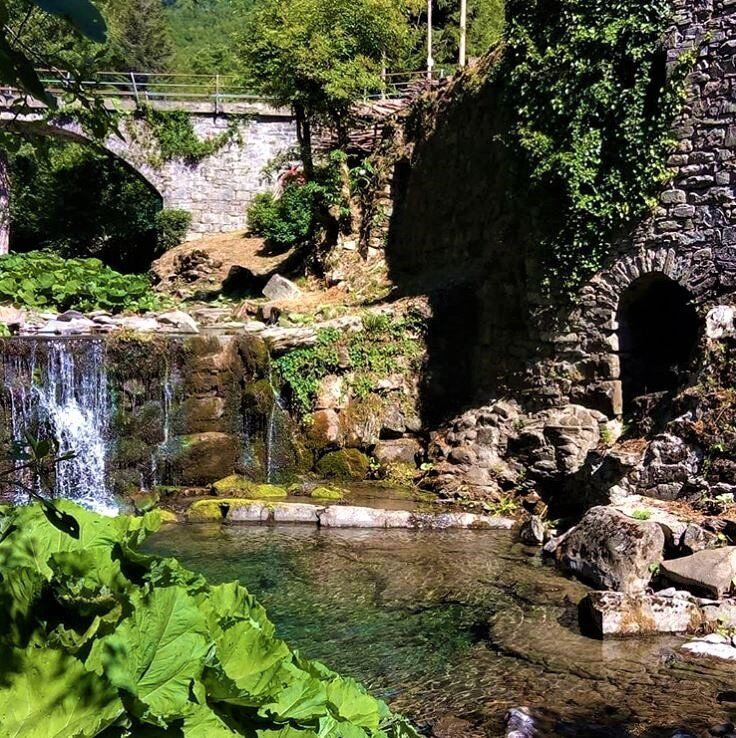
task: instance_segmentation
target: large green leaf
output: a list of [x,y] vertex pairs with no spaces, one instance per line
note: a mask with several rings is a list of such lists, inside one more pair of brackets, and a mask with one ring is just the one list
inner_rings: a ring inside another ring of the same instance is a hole
[[216,640],[216,663],[206,672],[205,682],[216,699],[235,704],[254,706],[261,704],[269,699],[274,678],[280,670],[283,662],[291,657],[291,652],[285,643],[263,634],[258,627],[247,621],[241,621],[222,632]]
[[36,5],[49,13],[66,18],[85,36],[98,43],[105,43],[107,36],[107,31],[104,19],[100,12],[90,0],[30,0]]
[[29,647],[26,651],[14,651],[9,664],[6,658],[3,664],[3,677],[9,684],[0,690],[0,738],[90,738],[113,724],[123,712],[123,705],[116,692],[104,681],[87,672],[81,662],[69,655],[57,650]]
[[225,722],[206,705],[200,705],[192,703],[184,719],[183,726],[183,730],[184,738],[230,738],[241,735],[228,727]]
[[335,677],[327,686],[327,696],[330,703],[336,710],[341,719],[372,730],[378,730],[381,715],[379,710],[380,704],[376,699],[367,694],[357,682],[349,678]]
[[166,587],[155,590],[144,596],[137,594],[130,599],[134,609],[132,615],[122,621],[114,633],[95,642],[87,661],[87,667],[99,674],[105,674],[112,684],[130,693],[142,704],[139,717],[155,723],[181,715],[189,701],[190,689],[200,678],[209,647],[204,619],[192,598],[181,587]]

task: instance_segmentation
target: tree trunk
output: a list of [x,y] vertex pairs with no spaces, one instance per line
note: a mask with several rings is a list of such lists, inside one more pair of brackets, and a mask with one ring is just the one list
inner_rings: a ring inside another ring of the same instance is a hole
[[299,145],[305,175],[308,180],[313,179],[314,173],[311,133],[311,123],[308,115],[303,105],[299,104],[295,104],[294,109],[296,118],[297,138]]
[[9,249],[10,223],[10,176],[8,162],[5,152],[0,151],[0,255],[8,253]]

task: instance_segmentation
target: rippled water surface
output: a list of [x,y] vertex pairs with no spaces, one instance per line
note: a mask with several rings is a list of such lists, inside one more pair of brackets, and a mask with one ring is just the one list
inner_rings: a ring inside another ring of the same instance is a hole
[[504,714],[510,706],[528,705],[538,711],[541,736],[667,736],[683,725],[701,735],[707,727],[736,716],[736,694],[736,667],[687,658],[678,654],[679,638],[598,642],[577,633],[576,606],[586,589],[541,564],[537,555],[516,543],[507,532],[458,531],[430,532],[411,531],[319,530],[309,527],[226,527],[202,525],[170,527],[154,536],[147,549],[180,558],[181,562],[216,581],[239,580],[263,601],[281,636],[306,654],[360,680],[402,712],[452,738],[504,735]]

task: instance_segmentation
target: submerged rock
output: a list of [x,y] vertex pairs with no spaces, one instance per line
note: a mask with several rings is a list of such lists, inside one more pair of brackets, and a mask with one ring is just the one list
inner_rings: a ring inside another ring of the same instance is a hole
[[554,552],[559,566],[565,571],[576,575],[599,589],[612,590],[628,593],[641,592],[647,587],[655,570],[662,560],[665,541],[664,533],[658,524],[637,521],[613,509],[606,507],[594,507],[587,512],[578,525],[559,538]]
[[734,579],[736,579],[736,546],[699,551],[689,556],[664,562],[661,566],[661,573],[667,580],[690,589],[718,598],[732,591]]

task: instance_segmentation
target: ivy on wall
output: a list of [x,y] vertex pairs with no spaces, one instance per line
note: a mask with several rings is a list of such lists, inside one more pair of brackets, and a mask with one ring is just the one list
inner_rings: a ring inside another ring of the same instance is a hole
[[237,120],[231,120],[225,130],[219,135],[203,139],[199,138],[193,126],[190,114],[185,111],[165,111],[156,109],[151,106],[141,106],[138,111],[149,127],[158,146],[158,160],[152,164],[160,164],[179,158],[192,162],[197,162],[215,153],[239,136],[239,128]]
[[654,209],[658,190],[669,175],[665,160],[673,141],[672,124],[685,98],[685,79],[695,60],[695,50],[668,68],[663,38],[674,13],[668,0],[507,0],[506,48],[501,63],[495,67],[496,78],[504,87],[515,124],[513,139],[530,168],[531,192],[555,202],[550,211],[554,224],[544,224],[540,244],[544,255],[547,287],[569,292],[600,268],[614,241]]

